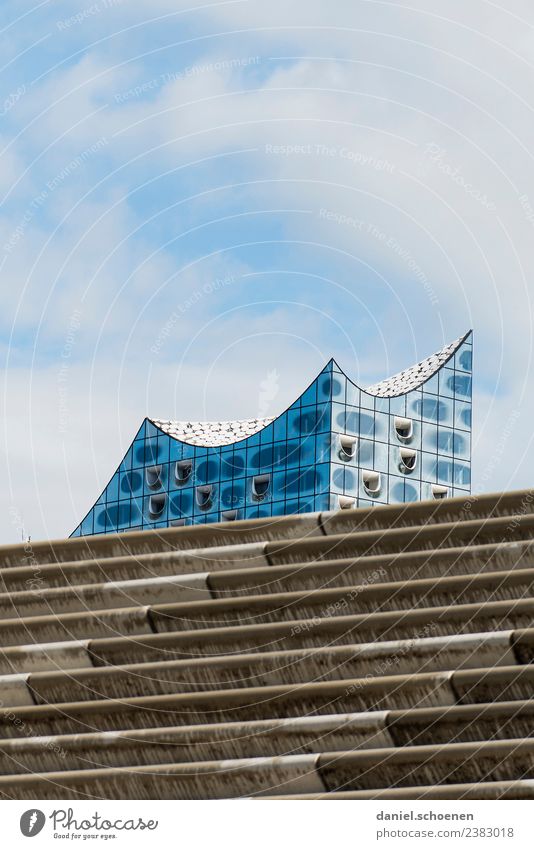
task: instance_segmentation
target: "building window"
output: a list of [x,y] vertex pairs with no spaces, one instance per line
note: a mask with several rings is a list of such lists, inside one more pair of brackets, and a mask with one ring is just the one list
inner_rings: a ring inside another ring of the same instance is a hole
[[196,502],[199,508],[204,509],[209,509],[212,504],[212,493],[213,487],[210,485],[203,485],[196,488]]
[[433,484],[431,487],[433,499],[443,499],[447,497],[448,492],[448,488],[444,486],[437,484]]
[[166,503],[166,496],[165,492],[160,494],[150,496],[149,503],[149,512],[151,518],[155,518],[159,516],[163,513]]
[[399,469],[402,473],[407,474],[411,473],[415,469],[417,462],[417,455],[416,451],[411,449],[405,448],[400,448],[400,458]]
[[413,437],[413,422],[409,419],[397,416],[395,416],[394,421],[395,432],[399,440],[407,442]]
[[191,476],[192,472],[192,460],[182,460],[175,463],[175,478],[178,483],[182,484],[188,481]]
[[238,519],[238,513],[237,509],[232,510],[222,511],[221,516],[222,520],[225,521],[233,521]]
[[380,473],[370,470],[362,470],[362,479],[364,488],[367,494],[372,496],[376,496],[380,493],[381,485],[381,477]]
[[339,444],[340,446],[338,455],[341,460],[348,461],[356,456],[357,438],[349,435],[341,434],[339,436]]
[[270,485],[270,475],[266,474],[264,475],[257,475],[253,477],[252,484],[252,491],[253,497],[257,500],[263,500],[268,493]]
[[148,466],[145,473],[147,486],[152,489],[159,488],[162,484],[161,474],[162,474],[162,465]]

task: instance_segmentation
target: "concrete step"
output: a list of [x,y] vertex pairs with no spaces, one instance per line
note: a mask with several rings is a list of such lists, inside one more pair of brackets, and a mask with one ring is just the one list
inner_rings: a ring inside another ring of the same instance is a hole
[[387,729],[396,746],[431,745],[442,743],[469,742],[494,739],[499,740],[534,736],[534,699],[463,705],[444,708],[422,708],[418,710],[390,711],[387,718]]
[[56,563],[156,554],[166,551],[184,551],[193,549],[263,542],[270,539],[282,540],[302,537],[317,533],[347,534],[370,530],[437,523],[460,522],[496,516],[517,516],[520,520],[533,512],[534,490],[524,490],[504,494],[500,493],[424,502],[411,505],[391,505],[379,508],[368,508],[332,513],[277,517],[275,522],[270,518],[173,528],[117,534],[101,535],[64,540],[46,541],[0,547],[0,568],[23,566],[39,567]]
[[[372,642],[388,642],[394,640],[417,640],[433,636],[463,636],[489,631],[510,631],[530,628],[534,621],[534,599],[429,608],[407,611],[320,618],[251,626],[228,627],[178,632],[174,631],[133,635],[133,639],[120,636],[90,639],[90,652],[94,665],[113,665],[139,662],[156,662],[162,659],[174,660],[255,652],[310,649]],[[18,654],[18,647],[3,649],[6,660]]]
[[365,531],[352,534],[339,534],[323,537],[311,537],[294,540],[267,542],[265,546],[265,555],[271,565],[306,562],[318,559],[349,558],[409,551],[418,551],[516,541],[533,539],[534,533],[534,513],[516,516],[503,516],[458,522],[440,523]]
[[39,567],[38,572],[32,567],[13,567],[0,569],[0,587],[3,593],[25,593],[39,599],[50,591],[90,585],[100,586],[107,583],[183,577],[205,581],[213,596],[279,592],[303,589],[315,589],[325,586],[348,586],[385,574],[393,581],[397,581],[528,568],[534,566],[534,544],[531,539],[472,546],[396,553],[311,561],[273,566],[268,563],[263,544],[144,555],[65,563]]
[[472,575],[487,572],[509,571],[534,567],[534,542],[527,540],[521,541],[426,551],[415,551],[355,558],[345,558],[305,563],[245,569],[223,570],[208,573],[207,582],[214,597],[223,598],[230,596],[309,590],[340,586],[352,586],[365,582],[376,582],[384,574],[388,576],[387,580],[404,582],[415,580],[460,575]]
[[[512,632],[499,632],[470,636],[457,636],[354,645],[345,647],[329,647],[310,650],[256,653],[189,660],[168,661],[31,673],[23,678],[36,704],[44,704],[65,701],[78,701],[102,698],[120,698],[226,688],[236,688],[377,676],[514,665],[515,657],[511,642]],[[3,680],[0,676],[0,695]]]
[[326,534],[352,534],[360,531],[438,523],[459,522],[501,516],[524,516],[534,512],[534,490],[525,490],[506,493],[493,493],[463,498],[425,501],[411,504],[393,504],[381,507],[377,513],[376,508],[338,511],[321,514],[320,519],[321,526]]
[[146,799],[151,798],[195,799],[228,798],[251,796],[347,792],[407,789],[412,793],[429,786],[452,784],[452,786],[524,781],[534,770],[534,739],[510,741],[392,749],[304,754],[178,763],[49,772],[26,775],[0,776],[0,794],[6,796],[10,781],[18,799],[78,798],[83,794],[98,798]]
[[49,614],[85,611],[100,611],[173,602],[211,599],[212,595],[207,585],[205,573],[149,578],[123,581],[111,581],[99,584],[60,587],[35,591],[12,592],[0,594],[0,620],[22,617],[44,616]]
[[409,609],[424,606],[491,601],[534,596],[534,568],[477,574],[439,577],[389,583],[386,570],[374,570],[366,575],[361,585],[320,588],[282,593],[264,593],[248,596],[213,598],[205,574],[197,574],[48,589],[38,592],[20,592],[0,594],[0,620],[88,611],[98,614],[102,611],[149,605],[156,629],[160,617],[177,619],[177,629],[282,621],[320,616],[334,616],[354,613]]
[[40,566],[65,562],[95,560],[99,561],[111,557],[126,557],[159,554],[163,552],[186,551],[213,547],[250,545],[256,543],[263,545],[266,540],[281,540],[317,534],[325,535],[320,526],[320,513],[279,516],[274,523],[271,518],[245,520],[231,523],[227,522],[124,533],[106,534],[67,539],[0,546],[0,568],[30,566],[36,571]]
[[213,799],[234,798],[278,791],[282,793],[302,792],[307,793],[321,792],[325,789],[315,768],[317,756],[307,754],[275,758],[264,757],[232,761],[214,761],[115,768],[108,768],[52,772],[36,774],[0,776],[0,798],[15,798],[20,800],[77,799],[90,797],[100,799]]
[[392,747],[392,741],[385,727],[385,713],[377,711],[372,713],[340,714],[247,722],[133,730],[121,732],[94,732],[46,737],[25,737],[18,739],[0,740],[0,774],[23,774],[29,771],[43,772],[169,763],[289,755],[362,748]]
[[[279,617],[282,621],[212,627],[205,613],[205,622],[192,619],[189,614],[195,609],[193,602],[185,608],[174,606],[132,607],[0,620],[0,642],[5,647],[67,640],[116,639],[118,635],[140,637],[144,634],[172,632],[182,644],[182,657],[258,650],[277,650],[308,647],[336,643],[351,643],[361,639],[401,639],[420,636],[529,628],[534,621],[534,600],[530,598],[508,599],[477,604],[459,604],[344,615],[344,610],[331,604],[314,605],[315,597],[310,595],[310,606],[301,611],[313,613],[311,617],[299,619],[290,617],[291,608],[273,611],[273,618]],[[272,604],[272,598],[258,597],[258,606]],[[141,640],[139,662],[147,660]],[[356,608],[360,595],[351,601]],[[236,599],[232,604],[242,603],[244,599]],[[214,606],[226,602],[211,601]],[[509,580],[513,586],[513,572]]]
[[[522,701],[530,698],[534,684],[534,668],[529,666],[510,666],[497,668],[382,676],[306,683],[208,690],[108,700],[95,698],[85,701],[63,702],[27,707],[17,693],[17,687],[9,683],[20,703],[11,706],[10,712],[30,722],[36,734],[78,733],[85,722],[95,729],[106,730],[236,721],[291,717],[311,713],[347,713],[475,704],[484,701]],[[5,713],[0,718],[0,737],[18,737],[18,728]]]
[[46,771],[97,768],[103,766],[130,766],[154,763],[192,762],[205,760],[350,750],[402,747],[399,751],[412,751],[413,747],[448,747],[463,741],[477,748],[483,740],[505,741],[534,737],[534,703],[530,700],[521,702],[505,702],[492,704],[414,709],[407,711],[376,711],[368,713],[336,714],[239,722],[99,731],[88,730],[82,726],[82,733],[42,736],[30,736],[20,727],[18,737],[0,740],[0,774],[22,774],[28,771]]
[[0,738],[11,738],[19,736],[19,728],[12,718],[11,713],[31,726],[34,734],[43,735],[66,733],[78,733],[89,730],[121,730],[136,728],[238,721],[291,717],[313,714],[350,713],[413,707],[452,705],[456,703],[456,697],[451,685],[449,673],[434,672],[408,676],[390,676],[381,678],[340,680],[324,682],[203,691],[198,692],[136,697],[127,699],[82,701],[32,706],[7,706],[0,715]]
[[327,753],[320,755],[316,767],[327,790],[332,791],[368,790],[443,784],[457,784],[496,781],[516,781],[534,775],[534,738],[499,741],[478,741],[474,743],[455,743],[444,745],[420,746],[375,750]]
[[417,609],[423,607],[476,603],[513,599],[530,598],[534,596],[534,568],[509,572],[486,573],[479,575],[458,576],[390,583],[382,582],[383,576],[378,577],[379,582],[356,586],[309,591],[259,595],[152,606],[150,615],[156,631],[258,624],[316,618],[327,618],[354,614]]
[[[260,798],[265,801],[289,799],[294,801],[301,800],[347,800],[352,799],[383,800],[461,800],[534,799],[534,779],[523,779],[518,781],[486,782],[463,784],[446,784],[425,786],[366,790],[362,791],[338,791],[329,793],[281,795],[271,796],[263,794]],[[382,821],[383,830],[391,832],[403,831],[402,822],[396,821]],[[464,826],[469,829],[469,823],[451,823],[451,829],[457,826],[460,832]]]

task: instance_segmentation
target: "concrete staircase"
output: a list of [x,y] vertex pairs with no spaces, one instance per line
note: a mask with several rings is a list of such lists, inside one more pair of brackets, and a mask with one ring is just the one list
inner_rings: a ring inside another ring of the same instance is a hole
[[131,533],[0,548],[0,796],[15,799],[140,798],[392,798],[534,798],[534,490],[483,497]]

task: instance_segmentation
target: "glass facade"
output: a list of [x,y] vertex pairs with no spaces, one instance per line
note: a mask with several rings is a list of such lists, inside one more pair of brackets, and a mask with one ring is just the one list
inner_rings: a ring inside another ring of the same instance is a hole
[[[471,484],[472,333],[450,347],[453,352],[410,390],[380,395],[380,384],[371,391],[358,388],[332,360],[291,407],[251,436],[225,445],[195,445],[172,436],[146,418],[109,484],[72,536],[78,536],[338,509],[346,507],[403,502],[470,494]],[[407,377],[419,374],[418,367],[398,376],[400,389]]]

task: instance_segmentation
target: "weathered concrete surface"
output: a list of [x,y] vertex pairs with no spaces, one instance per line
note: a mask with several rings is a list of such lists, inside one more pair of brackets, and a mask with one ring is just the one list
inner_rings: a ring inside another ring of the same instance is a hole
[[15,799],[174,798],[533,798],[534,741],[534,489],[523,492],[395,506],[32,544],[32,561],[22,545],[0,548],[0,796]]

